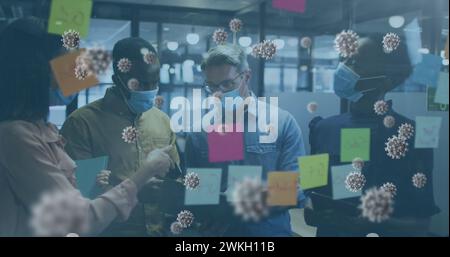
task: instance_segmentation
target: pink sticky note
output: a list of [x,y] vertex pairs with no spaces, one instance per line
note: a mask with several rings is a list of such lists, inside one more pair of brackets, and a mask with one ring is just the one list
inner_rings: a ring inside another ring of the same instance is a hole
[[[236,128],[242,128],[242,126],[237,124],[233,125],[232,124],[228,125],[222,125],[214,129],[212,132],[208,133],[208,147],[209,151],[208,154],[210,163],[219,162],[232,161],[239,160],[243,160],[244,155],[243,151],[244,147],[243,142],[243,132],[236,132],[239,131],[243,131],[242,129],[238,130]],[[232,132],[226,132],[231,130],[233,128]]]
[[302,13],[305,11],[306,5],[306,0],[273,0],[272,3],[273,8],[281,9],[293,12],[298,12]]

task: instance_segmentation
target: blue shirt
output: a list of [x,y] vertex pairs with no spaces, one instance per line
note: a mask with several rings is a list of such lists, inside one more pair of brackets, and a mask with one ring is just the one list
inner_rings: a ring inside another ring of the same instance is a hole
[[[278,107],[278,136],[275,142],[271,143],[263,143],[259,142],[259,135],[266,135],[266,132],[261,132],[258,128],[256,132],[249,132],[245,129],[244,136],[244,160],[218,163],[209,163],[208,158],[208,151],[207,134],[204,132],[190,133],[187,139],[185,152],[186,160],[186,166],[194,168],[210,168],[214,167],[223,169],[221,191],[224,193],[227,187],[226,183],[228,174],[228,165],[251,165],[262,166],[262,177],[263,181],[267,179],[268,172],[275,171],[298,172],[298,157],[305,155],[304,143],[301,131],[298,125],[292,115]],[[224,235],[229,236],[291,236],[292,232],[290,222],[290,217],[287,208],[276,212],[267,218],[259,222],[243,222],[236,220],[230,224]],[[300,188],[298,191],[298,207],[303,207],[305,196]],[[248,125],[247,115],[245,115],[245,128]]]

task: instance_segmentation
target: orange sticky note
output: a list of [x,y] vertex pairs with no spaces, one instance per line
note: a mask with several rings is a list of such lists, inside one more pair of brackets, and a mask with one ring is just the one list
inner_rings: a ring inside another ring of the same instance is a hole
[[87,76],[84,80],[80,80],[75,77],[75,60],[80,54],[82,50],[78,51],[75,51],[53,59],[50,62],[51,67],[55,78],[64,96],[68,96],[87,88],[97,85],[99,82],[95,75]]
[[297,191],[298,177],[298,173],[290,172],[269,172],[268,175],[268,195],[267,204],[270,206],[293,206],[297,204]]

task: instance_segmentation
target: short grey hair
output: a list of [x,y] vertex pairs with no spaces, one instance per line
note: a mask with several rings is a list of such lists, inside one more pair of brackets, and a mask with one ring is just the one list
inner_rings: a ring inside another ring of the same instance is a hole
[[210,66],[215,66],[226,65],[226,64],[234,66],[241,72],[249,69],[247,58],[247,54],[245,53],[244,49],[239,46],[235,45],[227,44],[223,44],[210,49],[206,55],[201,65],[202,70],[204,70]]

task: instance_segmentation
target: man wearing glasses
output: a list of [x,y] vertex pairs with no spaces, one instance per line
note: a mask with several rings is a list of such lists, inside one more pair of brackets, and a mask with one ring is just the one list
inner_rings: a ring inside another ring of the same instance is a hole
[[[86,159],[104,156],[109,156],[108,170],[112,171],[110,177],[102,180],[112,186],[118,184],[133,174],[140,166],[149,152],[156,148],[160,148],[170,145],[174,146],[169,154],[173,161],[178,165],[179,157],[175,145],[176,136],[170,128],[170,124],[168,116],[157,108],[153,108],[154,99],[158,91],[160,64],[155,50],[151,44],[140,38],[126,38],[116,43],[113,50],[113,62],[114,74],[112,78],[115,85],[107,90],[104,97],[77,110],[69,116],[63,126],[61,133],[67,141],[65,148],[68,154],[75,160]],[[146,191],[147,197],[153,199],[153,203],[137,205],[130,216],[129,220],[123,223],[113,223],[103,235],[110,236],[161,236],[168,235],[170,222],[166,224],[165,214],[161,211],[161,202],[165,196],[162,192],[162,181],[151,181],[156,186],[154,190]]]
[[[255,132],[244,130],[244,159],[239,161],[233,161],[210,163],[208,157],[207,132],[195,132],[188,135],[185,151],[187,167],[196,168],[219,168],[223,169],[221,191],[225,192],[227,187],[228,165],[245,165],[262,166],[262,180],[266,181],[268,172],[275,171],[298,172],[297,158],[305,154],[304,145],[301,131],[291,114],[283,110],[278,109],[278,134],[274,142],[266,143],[260,141],[260,135],[267,133],[259,128]],[[208,95],[220,96],[222,100],[222,113],[231,112],[236,115],[237,105],[228,106],[223,103],[225,98],[243,98],[252,97],[257,101],[255,96],[249,88],[249,82],[251,78],[251,72],[249,68],[245,52],[238,46],[225,44],[211,49],[203,62],[202,67],[205,77],[204,89]],[[211,220],[205,221],[208,225],[199,229],[204,235],[221,236],[292,236],[290,221],[290,217],[287,209],[278,208],[267,217],[258,222],[244,222],[238,218],[233,217],[230,210],[230,206],[225,199],[221,199],[221,204],[205,211],[205,215],[197,213],[198,216],[212,216]],[[247,108],[244,117],[244,128],[248,127],[250,115],[254,115],[258,118],[255,111]],[[298,206],[302,206],[305,199],[302,191],[298,189]],[[226,214],[219,220],[213,213]],[[226,115],[222,115],[223,120]],[[271,108],[279,108],[272,106]]]

